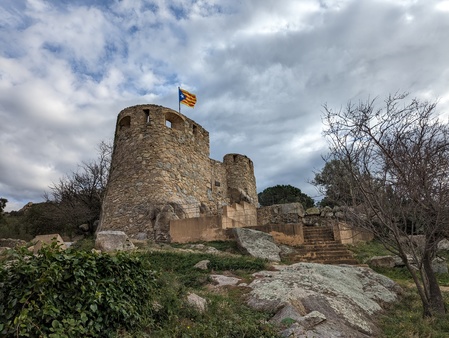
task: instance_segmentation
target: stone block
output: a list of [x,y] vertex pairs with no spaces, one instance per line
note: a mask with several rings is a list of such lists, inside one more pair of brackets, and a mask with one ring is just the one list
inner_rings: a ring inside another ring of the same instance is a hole
[[106,252],[121,251],[125,251],[134,249],[135,247],[124,232],[120,231],[102,231],[97,233],[96,237],[95,246],[96,249]]
[[59,234],[50,234],[46,235],[39,235],[34,238],[31,242],[34,244],[33,249],[34,254],[38,253],[38,251],[42,248],[43,244],[50,245],[54,242],[56,242],[60,248],[64,250],[67,248],[62,238]]

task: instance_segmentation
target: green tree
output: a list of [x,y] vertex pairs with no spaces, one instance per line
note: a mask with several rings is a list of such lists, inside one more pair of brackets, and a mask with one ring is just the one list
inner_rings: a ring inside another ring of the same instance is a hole
[[[334,111],[325,105],[324,121],[326,125],[325,134],[328,138],[332,159],[340,161],[348,173],[356,195],[362,197],[356,208],[348,209],[348,215],[354,224],[371,232],[380,240],[388,250],[400,257],[412,276],[421,299],[425,316],[442,315],[447,311],[436,276],[432,269],[432,261],[436,256],[438,242],[448,235],[449,213],[447,202],[449,198],[449,183],[447,176],[449,165],[449,124],[440,122],[435,115],[436,103],[422,102],[416,99],[406,102],[407,94],[395,94],[386,98],[384,106],[380,107],[376,104],[376,100],[370,100],[356,104],[349,102],[346,108]],[[423,241],[417,242],[416,233],[421,235]]]
[[261,206],[267,206],[275,204],[281,204],[298,202],[302,204],[304,208],[309,208],[314,206],[314,201],[311,197],[304,193],[298,188],[294,187],[290,185],[277,185],[272,187],[267,188],[258,194],[258,199]]
[[0,198],[0,222],[2,222],[3,218],[3,213],[5,206],[6,208],[6,203],[9,201],[5,198]]
[[329,206],[331,207],[345,205],[355,205],[360,201],[360,197],[356,195],[356,190],[353,184],[352,178],[350,173],[346,168],[348,164],[338,159],[333,159],[326,162],[323,168],[320,172],[316,173],[314,178],[311,183],[315,185],[324,196],[320,203],[321,206]]

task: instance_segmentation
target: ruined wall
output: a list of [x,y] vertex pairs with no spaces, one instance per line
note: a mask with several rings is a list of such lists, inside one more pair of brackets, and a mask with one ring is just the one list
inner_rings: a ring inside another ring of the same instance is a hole
[[170,234],[172,242],[181,243],[204,241],[227,240],[231,239],[230,232],[222,228],[220,216],[207,216],[205,217],[200,217],[187,219],[173,220],[170,223]]
[[[252,199],[252,203],[258,203],[252,162],[245,156],[232,153],[232,158],[237,160],[225,164],[210,158],[209,133],[197,123],[174,110],[160,106],[148,104],[130,107],[123,110],[118,114],[115,135],[110,175],[102,210],[99,230],[123,230],[131,237],[147,238],[162,241],[170,241],[169,224],[171,220],[221,214],[222,206],[230,204],[232,199],[230,193],[236,190],[243,191]],[[239,169],[244,170],[242,177],[237,178]],[[231,189],[227,185],[231,181]]]
[[322,208],[315,207],[304,210],[300,203],[288,203],[268,206],[257,209],[257,225],[254,229],[270,233],[280,243],[288,244],[295,243],[295,245],[301,244],[304,240],[302,230],[304,227],[311,226],[333,226],[334,238],[344,244],[354,244],[363,241],[369,241],[373,239],[373,235],[365,230],[351,225],[347,220],[344,209],[337,207],[333,209],[328,207]]

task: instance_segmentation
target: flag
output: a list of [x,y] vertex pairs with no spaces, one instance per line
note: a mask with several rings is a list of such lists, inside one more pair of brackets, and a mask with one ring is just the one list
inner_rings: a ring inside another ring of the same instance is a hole
[[179,91],[179,102],[192,108],[193,108],[196,102],[196,95],[188,92],[178,87]]

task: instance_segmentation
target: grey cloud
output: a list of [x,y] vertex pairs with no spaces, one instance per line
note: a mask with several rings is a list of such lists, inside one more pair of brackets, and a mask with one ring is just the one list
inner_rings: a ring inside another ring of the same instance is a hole
[[148,102],[178,109],[176,86],[181,85],[197,94],[198,102],[194,110],[184,107],[182,112],[199,123],[211,133],[211,157],[221,160],[225,153],[235,152],[248,155],[254,162],[259,190],[275,184],[293,184],[313,196],[317,192],[307,182],[323,164],[320,156],[327,152],[321,133],[322,104],[338,108],[348,101],[386,95],[399,90],[430,99],[443,98],[440,109],[448,108],[449,49],[444,42],[449,38],[447,13],[435,9],[436,1],[412,1],[390,2],[378,0],[360,1],[247,1],[242,2],[214,1],[198,2],[192,5],[190,1],[157,1],[150,7],[147,2],[101,1],[40,2],[10,1],[0,4],[0,21],[5,32],[0,38],[0,193],[17,205],[17,201],[38,200],[50,182],[75,169],[79,162],[96,157],[95,145],[102,140],[112,138],[118,112],[125,107]]

